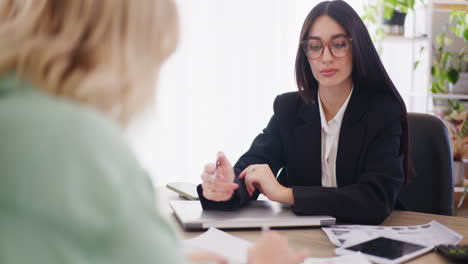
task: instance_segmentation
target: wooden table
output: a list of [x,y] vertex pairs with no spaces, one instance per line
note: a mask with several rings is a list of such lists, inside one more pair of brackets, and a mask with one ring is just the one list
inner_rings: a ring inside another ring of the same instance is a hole
[[[275,230],[287,237],[291,246],[295,249],[307,248],[310,252],[310,257],[331,257],[335,256],[334,252],[335,246],[329,240],[323,231],[319,228],[303,228],[299,229],[285,229]],[[468,244],[468,218],[437,215],[403,211],[394,211],[381,225],[388,226],[411,225],[420,225],[435,220],[463,235],[462,244]],[[411,264],[428,264],[449,263],[446,259],[436,253],[429,253],[407,262]],[[252,242],[258,239],[260,235],[260,230],[254,230],[230,231],[226,230],[229,234]],[[169,217],[174,221],[185,238],[191,238],[199,235],[203,232],[185,232],[177,222],[174,216],[172,215]],[[167,204],[163,205],[163,211],[170,212],[170,208]],[[169,194],[168,200],[179,199],[173,194]]]

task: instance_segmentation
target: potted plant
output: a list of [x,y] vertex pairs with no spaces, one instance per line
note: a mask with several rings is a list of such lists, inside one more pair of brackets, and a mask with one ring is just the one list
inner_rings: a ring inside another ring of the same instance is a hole
[[[453,43],[453,39],[447,37],[447,25],[443,32],[436,37],[436,44],[433,48],[434,59],[431,68],[431,74],[433,78],[431,89],[431,93],[444,93],[449,90],[455,93],[468,93],[467,82],[463,82],[467,77],[468,57],[466,53],[466,44],[459,52],[453,52],[446,49]],[[468,16],[467,12],[459,11],[453,11],[450,16],[450,24],[456,23],[450,27],[450,31],[465,42],[468,40],[468,31],[467,26],[468,20]],[[449,84],[452,89],[447,89]],[[465,87],[467,90],[463,90]]]
[[383,22],[384,26],[386,32],[390,34],[403,35],[404,31],[404,26],[406,15],[408,11],[414,9],[415,0],[383,0],[383,16],[384,20]]
[[[453,167],[452,176],[454,185],[460,186],[464,185],[465,176],[468,172],[467,165],[465,161],[468,154],[468,129],[467,112],[463,106],[456,101],[449,99],[450,109],[444,112],[436,113],[442,120],[448,128],[452,147],[453,161]],[[464,190],[455,208],[455,216],[457,215],[468,193],[468,184],[464,189]]]
[[[382,51],[381,42],[385,37],[386,34],[390,34],[403,35],[404,31],[404,24],[407,12],[414,9],[415,0],[365,0],[364,2],[362,19],[371,34],[371,37],[380,55]],[[423,2],[427,0],[420,0]]]
[[468,93],[468,55],[465,53],[466,49],[466,43],[468,40],[468,12],[460,11],[455,11],[450,14],[450,21],[453,25],[451,26],[450,31],[463,40],[465,45],[459,53],[457,57],[458,61],[458,66],[451,68],[448,76],[449,86],[449,90],[453,93]]
[[465,174],[467,166],[463,159],[468,157],[468,126],[467,117],[468,113],[462,105],[456,101],[452,100],[448,100],[450,106],[448,110],[437,114],[443,120],[447,127],[449,132],[452,146],[452,151],[454,163],[453,164],[453,179],[454,185],[462,185],[464,182]]

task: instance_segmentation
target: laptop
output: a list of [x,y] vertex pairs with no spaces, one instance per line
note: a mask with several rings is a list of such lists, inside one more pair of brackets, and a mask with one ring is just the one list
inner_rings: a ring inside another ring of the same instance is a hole
[[236,211],[221,211],[203,210],[199,201],[171,201],[170,205],[177,219],[186,230],[195,230],[206,229],[213,227],[224,229],[245,228],[260,228],[264,226],[275,227],[297,227],[320,226],[325,226],[334,225],[336,221],[335,217],[327,216],[307,216],[297,215],[293,213],[289,205],[265,200],[250,201],[248,204]]

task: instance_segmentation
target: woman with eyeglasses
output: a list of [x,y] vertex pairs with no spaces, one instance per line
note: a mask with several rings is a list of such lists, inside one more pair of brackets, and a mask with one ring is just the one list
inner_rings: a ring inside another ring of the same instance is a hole
[[330,215],[348,223],[379,224],[390,214],[395,206],[400,189],[407,177],[408,149],[407,114],[405,104],[386,72],[370,38],[368,31],[356,12],[345,1],[336,0],[322,2],[312,9],[305,20],[301,31],[296,58],[295,72],[298,91],[279,95],[273,103],[274,113],[265,129],[255,139],[250,148],[233,167],[223,153],[218,153],[217,164],[207,164],[202,175],[203,183],[197,187],[204,210],[235,210],[250,200],[255,200],[261,193],[271,200],[291,205],[295,213],[305,215]]

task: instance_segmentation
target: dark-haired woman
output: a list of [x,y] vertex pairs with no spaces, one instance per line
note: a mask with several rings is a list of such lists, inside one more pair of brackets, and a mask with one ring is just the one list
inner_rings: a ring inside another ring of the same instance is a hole
[[401,187],[405,181],[407,166],[407,115],[405,105],[385,70],[372,43],[368,32],[358,15],[345,1],[336,0],[322,2],[312,9],[305,21],[301,33],[296,59],[296,79],[299,91],[279,95],[274,101],[274,114],[267,126],[255,139],[250,148],[238,161],[233,168],[222,153],[218,153],[218,165],[207,164],[202,175],[203,183],[197,188],[204,209],[219,210],[234,210],[263,194],[271,200],[290,204],[296,213],[308,215],[331,215],[342,221],[367,224],[379,224],[390,214],[394,207]]

